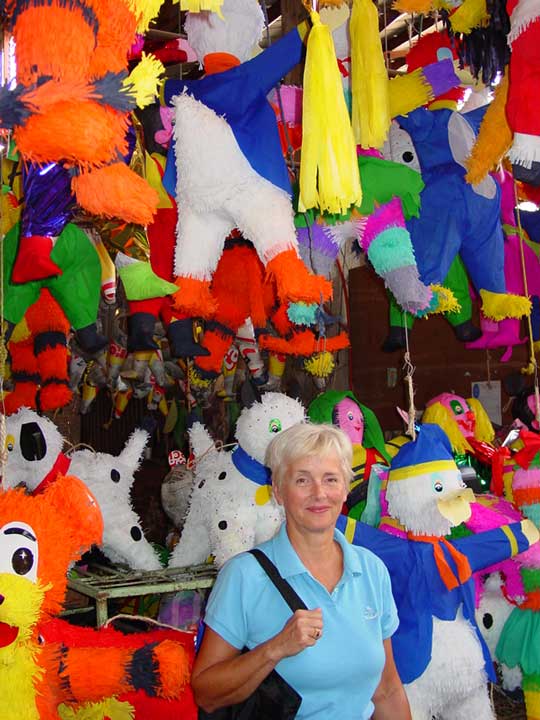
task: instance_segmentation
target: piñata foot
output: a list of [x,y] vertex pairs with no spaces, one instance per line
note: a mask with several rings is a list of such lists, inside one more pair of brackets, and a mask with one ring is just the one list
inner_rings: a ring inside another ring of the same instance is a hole
[[17,255],[12,272],[12,282],[17,283],[24,283],[35,280],[40,280],[55,276],[62,275],[62,271],[58,265],[52,261],[50,255],[54,245],[54,238],[50,236],[45,236],[34,235],[20,238]]
[[328,300],[332,297],[332,283],[323,277],[311,274],[295,251],[291,249],[280,253],[267,263],[266,267],[267,273],[275,278],[278,297],[283,302],[296,302],[317,303]]
[[173,296],[174,303],[172,308],[193,317],[201,317],[205,319],[211,318],[217,310],[217,302],[210,290],[210,281],[186,276],[181,276],[176,279],[175,283],[179,288],[178,292]]

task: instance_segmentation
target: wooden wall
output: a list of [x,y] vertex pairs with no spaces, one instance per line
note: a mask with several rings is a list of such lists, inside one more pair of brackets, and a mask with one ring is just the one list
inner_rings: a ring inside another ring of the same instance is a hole
[[[384,353],[381,349],[388,327],[388,304],[383,283],[368,266],[351,269],[349,275],[350,311],[350,330],[352,346],[352,371],[354,392],[360,400],[375,412],[384,430],[402,431],[403,425],[395,410],[396,404],[407,410],[407,403],[403,380],[403,352]],[[415,367],[414,382],[416,390],[415,403],[417,409],[422,409],[429,399],[442,392],[452,392],[465,397],[471,397],[471,381],[488,381],[487,354],[485,350],[468,350],[457,340],[449,323],[442,317],[435,316],[428,319],[417,320],[409,336],[411,355]],[[514,348],[511,361],[503,364],[498,360],[505,350],[497,349],[490,351],[490,372],[492,380],[501,380],[510,373],[518,372],[527,362],[526,345]],[[397,373],[397,385],[389,388],[388,374]],[[511,417],[508,408],[503,415],[503,422],[511,422]],[[510,400],[502,387],[502,407]]]

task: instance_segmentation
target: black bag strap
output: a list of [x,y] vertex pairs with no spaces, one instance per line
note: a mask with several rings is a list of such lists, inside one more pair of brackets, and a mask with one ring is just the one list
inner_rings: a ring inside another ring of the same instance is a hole
[[307,609],[307,607],[300,597],[287,581],[282,577],[274,563],[270,560],[266,554],[256,548],[249,551],[256,559],[265,571],[282,596],[289,606],[293,613],[297,610],[302,609]]

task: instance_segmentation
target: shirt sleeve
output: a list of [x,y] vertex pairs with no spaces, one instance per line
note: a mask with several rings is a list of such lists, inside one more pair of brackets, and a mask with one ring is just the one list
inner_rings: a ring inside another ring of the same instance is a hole
[[245,647],[247,639],[247,618],[243,600],[243,590],[245,583],[243,568],[242,556],[233,558],[226,563],[220,571],[211,592],[206,606],[204,620],[205,624],[217,633],[228,643],[240,650]]
[[381,622],[383,639],[389,638],[398,629],[399,621],[396,605],[393,597],[389,572],[381,561],[380,565],[382,596],[382,615]]

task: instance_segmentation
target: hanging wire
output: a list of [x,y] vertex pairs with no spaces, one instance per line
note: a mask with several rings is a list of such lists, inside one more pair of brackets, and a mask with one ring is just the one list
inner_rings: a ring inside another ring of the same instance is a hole
[[416,410],[414,400],[414,391],[413,376],[415,371],[415,367],[411,360],[408,330],[406,322],[405,313],[403,313],[403,322],[405,331],[406,349],[404,356],[404,361],[403,368],[405,371],[405,381],[408,399],[408,419],[407,434],[410,435],[413,441],[416,439],[416,430],[415,426],[416,420]]
[[[528,366],[522,372],[533,375],[534,392],[535,400],[535,417],[537,422],[540,423],[540,396],[538,372],[538,365],[534,350],[534,342],[532,326],[531,314],[527,314],[528,343],[530,354]],[[517,189],[517,184],[514,178],[514,196],[516,211],[520,249],[521,266],[524,289],[524,295],[530,299],[528,289],[526,266],[525,260],[523,232],[521,221],[521,214],[519,206],[519,201]]]
[[411,13],[408,23],[408,35],[409,51],[412,47],[412,35],[414,24],[414,13]]
[[[181,35],[182,31],[182,21],[181,6],[181,2],[178,2],[178,34]],[[183,76],[183,63],[179,63],[178,73],[179,75],[179,79],[181,80]]]
[[390,62],[389,54],[388,41],[388,34],[387,11],[387,0],[384,0],[383,5],[383,12],[384,30],[385,62],[387,72],[388,74]]

